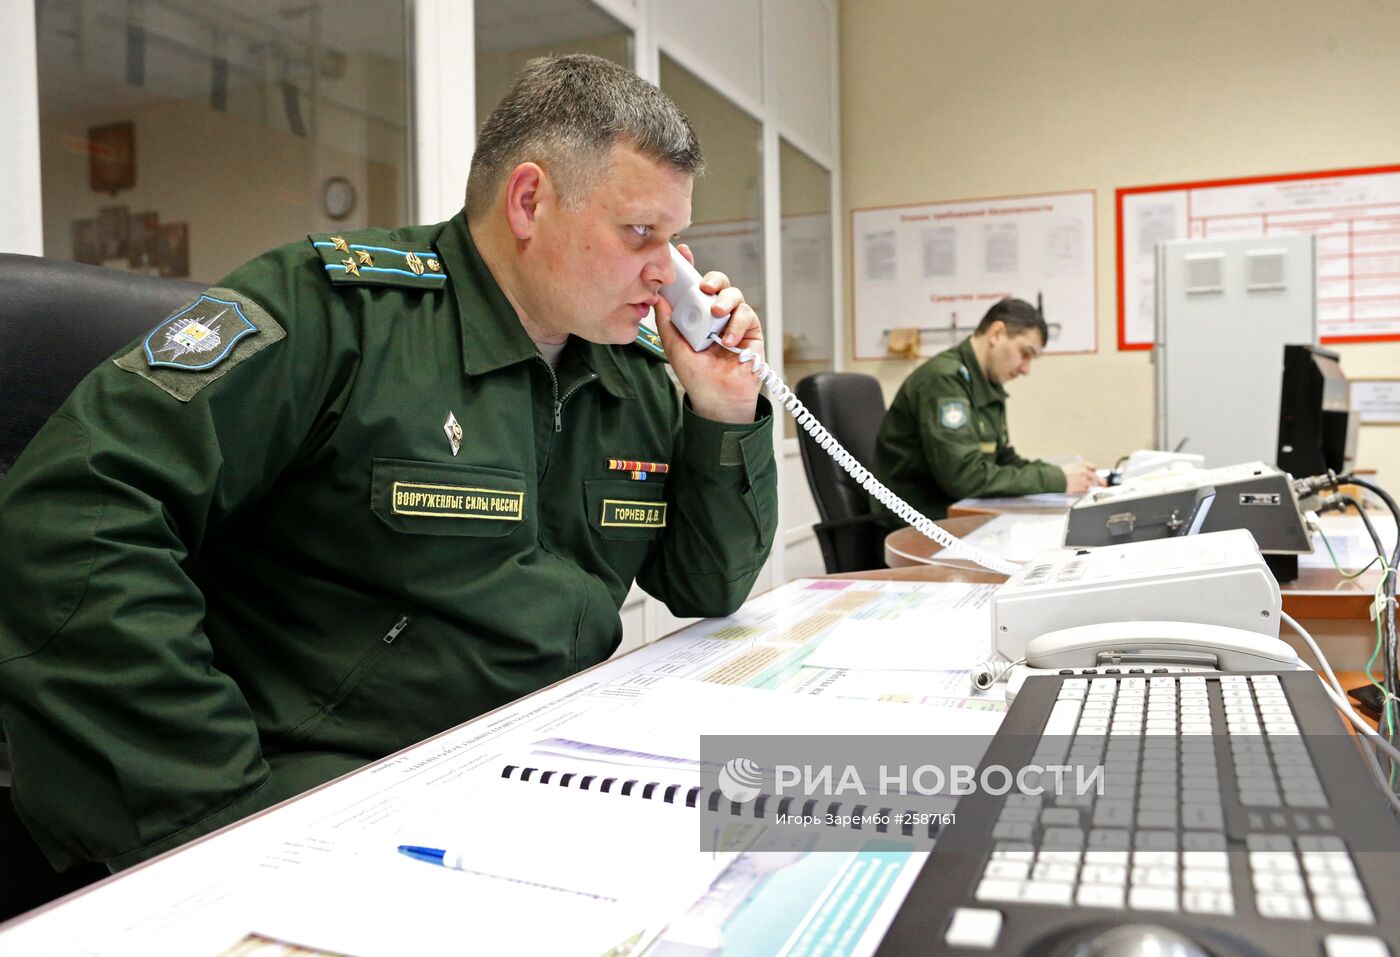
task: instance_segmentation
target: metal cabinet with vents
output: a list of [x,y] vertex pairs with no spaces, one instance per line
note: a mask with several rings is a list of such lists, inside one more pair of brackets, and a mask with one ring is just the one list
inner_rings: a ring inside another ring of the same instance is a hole
[[1208,468],[1250,461],[1275,462],[1285,345],[1317,343],[1315,238],[1301,234],[1227,239],[1192,239],[1160,243],[1156,250],[1157,297],[1154,360],[1156,367],[1156,443],[1159,448],[1204,454]]

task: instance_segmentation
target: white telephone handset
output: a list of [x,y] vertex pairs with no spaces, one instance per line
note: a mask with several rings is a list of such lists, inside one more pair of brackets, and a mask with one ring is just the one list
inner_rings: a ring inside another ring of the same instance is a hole
[[1297,670],[1300,666],[1296,652],[1282,639],[1237,628],[1209,624],[1162,621],[1133,621],[1088,624],[1047,632],[1027,642],[1024,662],[1007,668],[1007,701],[1014,700],[1026,678],[1038,674],[1055,674],[1064,669],[1094,669],[1102,673],[1109,667],[1124,673],[1140,670],[1146,674],[1159,673],[1269,671]]
[[672,244],[668,251],[677,276],[672,283],[662,286],[659,291],[672,308],[670,321],[696,352],[705,351],[714,341],[710,336],[719,334],[728,322],[728,316],[714,316],[710,309],[716,298],[700,290],[701,275]]
[[1031,668],[1054,669],[1148,664],[1207,667],[1222,671],[1291,670],[1298,666],[1297,653],[1281,639],[1241,629],[1208,624],[1156,621],[1134,621],[1090,624],[1049,632],[1030,640],[1025,648],[1025,664]]

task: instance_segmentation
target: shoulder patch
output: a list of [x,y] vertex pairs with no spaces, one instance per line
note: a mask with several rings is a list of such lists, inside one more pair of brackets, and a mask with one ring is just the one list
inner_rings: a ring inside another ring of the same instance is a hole
[[962,399],[943,399],[938,402],[938,419],[941,427],[951,430],[958,430],[966,427],[970,419],[969,409],[966,401]]
[[142,376],[181,401],[188,401],[207,385],[250,356],[285,337],[285,329],[259,305],[241,293],[220,287],[212,287],[163,320],[129,352],[113,361],[118,367]]
[[437,253],[424,244],[416,245],[377,240],[372,243],[354,242],[338,234],[311,234],[307,237],[322,260],[324,270],[333,285],[370,285],[429,290],[442,288],[447,278],[446,269]]
[[643,325],[634,341],[635,345],[641,347],[643,351],[661,360],[666,361],[665,353],[660,336]]

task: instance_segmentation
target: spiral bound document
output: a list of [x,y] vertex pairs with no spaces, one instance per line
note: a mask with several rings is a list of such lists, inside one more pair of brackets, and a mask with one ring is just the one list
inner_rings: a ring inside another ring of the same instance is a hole
[[816,825],[928,841],[936,839],[943,825],[951,822],[951,815],[923,809],[917,810],[820,798],[780,797],[759,791],[745,801],[732,801],[718,787],[651,781],[623,776],[566,772],[509,764],[503,767],[500,777],[504,779],[614,795],[621,797],[655,801],[775,826],[791,824],[806,827]]

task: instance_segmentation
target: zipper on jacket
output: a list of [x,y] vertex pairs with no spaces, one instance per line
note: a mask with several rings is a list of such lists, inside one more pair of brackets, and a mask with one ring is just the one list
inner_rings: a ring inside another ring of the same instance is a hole
[[565,402],[576,392],[585,385],[598,378],[597,373],[591,373],[590,375],[576,383],[561,397],[557,401],[555,407],[555,433],[562,432],[562,409]]
[[591,373],[586,377],[573,385],[568,391],[561,396],[559,389],[559,382],[554,370],[542,356],[537,355],[536,357],[546,369],[551,379],[554,408],[554,431],[558,433],[562,432],[562,409],[565,402],[582,387],[598,378],[597,373]]
[[402,631],[404,631],[410,622],[410,617],[407,615],[403,615],[384,636],[382,640],[385,644],[392,644]]

